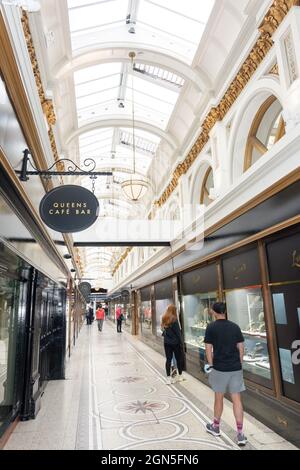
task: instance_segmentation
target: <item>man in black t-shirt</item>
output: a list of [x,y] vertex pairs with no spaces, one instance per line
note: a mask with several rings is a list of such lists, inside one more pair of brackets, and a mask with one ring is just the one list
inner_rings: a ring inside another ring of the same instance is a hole
[[243,407],[241,397],[241,392],[245,391],[242,367],[244,352],[244,338],[238,325],[226,319],[226,303],[215,303],[212,307],[212,312],[216,321],[209,324],[206,330],[205,339],[206,354],[208,365],[205,369],[210,369],[209,376],[209,382],[215,394],[214,415],[214,420],[212,424],[208,424],[206,428],[209,433],[215,436],[220,436],[220,422],[223,410],[223,402],[225,393],[230,392],[233,404],[233,411],[235,416],[237,427],[237,442],[239,446],[243,446],[248,442],[243,432]]

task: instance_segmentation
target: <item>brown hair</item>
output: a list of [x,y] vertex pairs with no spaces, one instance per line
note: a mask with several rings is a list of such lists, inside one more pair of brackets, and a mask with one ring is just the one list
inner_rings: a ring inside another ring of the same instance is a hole
[[161,325],[161,327],[162,329],[167,328],[178,319],[175,305],[171,304],[167,307],[167,308],[162,318]]

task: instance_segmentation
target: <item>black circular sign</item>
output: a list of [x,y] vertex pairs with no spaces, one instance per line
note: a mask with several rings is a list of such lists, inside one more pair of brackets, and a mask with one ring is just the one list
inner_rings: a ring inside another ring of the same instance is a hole
[[86,282],[83,282],[79,284],[78,288],[81,293],[84,297],[84,298],[88,300],[89,296],[91,292],[91,287],[90,283]]
[[63,233],[72,233],[84,230],[91,226],[97,219],[99,211],[99,202],[92,192],[83,187],[74,185],[65,185],[53,189],[44,196],[40,203],[39,209],[41,218],[47,226],[56,231]]

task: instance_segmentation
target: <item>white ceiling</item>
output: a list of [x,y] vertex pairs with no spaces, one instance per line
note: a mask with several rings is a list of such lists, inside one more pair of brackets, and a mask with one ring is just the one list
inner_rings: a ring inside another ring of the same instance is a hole
[[[57,117],[56,136],[60,153],[83,164],[85,158],[95,157],[97,169],[113,170],[115,176],[97,178],[96,193],[101,200],[100,220],[104,217],[132,218],[141,216],[146,217],[152,201],[167,182],[172,168],[191,143],[199,126],[199,121],[212,96],[217,96],[224,83],[224,74],[251,38],[255,29],[254,17],[265,0],[106,0],[42,0],[40,12],[30,15],[31,28],[45,87],[53,95]],[[133,101],[135,114],[136,167],[138,173],[149,179],[150,189],[141,204],[132,204],[125,200],[119,184],[128,177],[133,168]],[[122,249],[85,248],[80,250],[88,274],[96,279],[111,272]],[[136,54],[133,70],[129,57],[131,50]],[[86,179],[80,182],[87,187],[92,183]]]

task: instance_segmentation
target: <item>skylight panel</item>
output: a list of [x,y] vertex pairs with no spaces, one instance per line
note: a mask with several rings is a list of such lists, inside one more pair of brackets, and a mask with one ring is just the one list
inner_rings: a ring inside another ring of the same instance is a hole
[[152,0],[147,0],[150,2],[172,10],[177,12],[182,15],[192,18],[200,22],[207,23],[208,20],[215,2],[215,0],[206,0],[202,1],[198,0]]
[[[152,120],[161,123],[165,126],[173,110],[179,95],[178,93],[167,89],[154,83],[135,77],[134,80],[134,99],[137,115],[138,116],[141,106],[145,111],[149,110],[150,115],[153,115]],[[128,89],[126,103],[131,105],[132,96],[131,95],[131,90]]]
[[134,71],[152,79],[156,80],[177,86],[180,90],[185,82],[183,78],[173,73],[163,69],[145,64],[136,63],[134,66]]
[[79,141],[80,139],[80,143],[87,144],[88,142],[92,142],[99,139],[102,139],[109,136],[110,137],[112,136],[113,132],[114,131],[110,128],[106,128],[104,129],[98,129],[81,135]]
[[[157,144],[153,142],[138,135],[135,135],[135,141],[136,149],[151,155],[154,156],[157,150]],[[133,136],[132,132],[125,131],[121,131],[119,140],[121,145],[122,144],[133,148]]]
[[78,8],[70,8],[70,2],[69,5],[69,20],[71,33],[86,30],[105,25],[118,22],[125,22],[127,11],[127,1],[121,0],[110,0],[108,1],[103,1],[99,3],[82,2],[82,6],[77,4]]
[[[161,140],[162,139],[158,136],[149,132],[140,129],[136,129],[135,132],[135,134],[136,136],[152,142],[158,144]],[[131,132],[131,130],[124,128],[120,128],[120,132]]]
[[76,93],[76,97],[79,98],[90,95],[95,94],[104,90],[108,90],[110,88],[117,88],[120,84],[120,74],[115,74],[117,75],[113,75],[99,79],[100,80],[95,80],[78,85],[75,88]]
[[162,101],[172,106],[174,106],[178,98],[179,94],[174,91],[165,89],[165,88],[154,83],[149,82],[135,76],[134,81],[134,92],[136,93],[137,91],[156,99],[160,102]]
[[117,99],[119,86],[116,86],[116,87],[108,89],[95,93],[91,94],[91,95],[79,98],[77,98],[77,106],[78,110],[83,110],[87,108],[88,107],[93,107],[110,100]]
[[198,45],[200,39],[204,31],[205,25],[195,20],[185,17],[180,14],[169,9],[163,8],[158,5],[151,3],[146,0],[142,0],[138,16],[138,21],[147,25],[156,30],[167,33],[183,41],[196,45]]
[[100,64],[95,66],[91,66],[77,71],[74,73],[74,77],[75,85],[80,85],[80,84],[88,82],[92,80],[96,80],[101,78],[116,74],[121,73],[121,63],[108,63],[106,64]]

